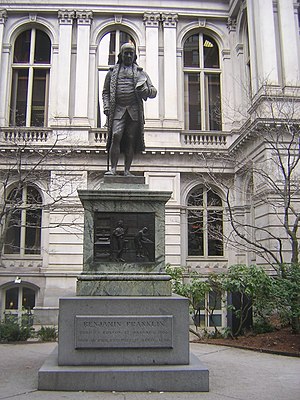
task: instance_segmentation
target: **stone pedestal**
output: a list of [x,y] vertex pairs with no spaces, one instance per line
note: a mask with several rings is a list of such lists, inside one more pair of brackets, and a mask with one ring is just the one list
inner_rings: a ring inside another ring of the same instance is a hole
[[170,277],[164,271],[165,263],[164,246],[165,235],[164,208],[171,193],[150,191],[141,178],[107,177],[98,191],[80,191],[79,195],[85,210],[85,228],[84,239],[83,272],[78,278],[76,297],[60,299],[59,312],[59,335],[58,350],[48,359],[39,372],[39,389],[46,390],[127,391],[208,391],[209,383],[208,371],[197,358],[189,354],[189,307],[187,298],[172,295]]

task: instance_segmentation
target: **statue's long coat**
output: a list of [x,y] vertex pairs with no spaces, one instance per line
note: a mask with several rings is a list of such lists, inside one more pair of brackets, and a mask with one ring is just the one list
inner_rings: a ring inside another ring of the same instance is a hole
[[[106,76],[102,95],[103,99],[104,110],[109,110],[108,121],[108,137],[106,147],[109,152],[111,144],[112,138],[112,127],[116,104],[116,99],[117,81],[120,68],[121,64],[117,63],[115,66],[110,68]],[[137,93],[135,89],[136,100],[137,99],[139,118],[139,130],[136,138],[135,145],[135,152],[145,151],[144,132],[144,120],[143,101]],[[135,88],[138,81],[145,79],[148,86],[149,92],[148,97],[156,97],[156,90],[152,84],[149,77],[143,69],[135,64],[133,64],[133,74],[134,86]],[[126,135],[123,136],[121,143],[121,152],[125,152],[124,151],[126,140]]]

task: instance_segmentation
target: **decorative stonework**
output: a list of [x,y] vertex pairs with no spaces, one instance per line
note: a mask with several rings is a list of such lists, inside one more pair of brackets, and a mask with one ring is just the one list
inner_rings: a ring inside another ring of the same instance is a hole
[[84,25],[91,25],[92,19],[93,19],[93,15],[91,11],[83,10],[77,10],[76,12],[77,24]]
[[7,14],[6,10],[2,9],[0,11],[0,24],[5,24],[7,19]]
[[116,14],[114,15],[115,21],[116,24],[121,24],[123,19],[123,16],[120,14]]
[[236,32],[237,24],[237,20],[235,18],[231,18],[229,17],[227,21],[227,27],[229,31],[229,33],[234,32]]
[[206,26],[206,22],[207,22],[205,18],[199,18],[198,23],[199,23],[199,27],[204,28]]
[[176,27],[178,20],[178,14],[174,13],[163,13],[162,12],[161,17],[163,23],[163,27],[165,28]]
[[158,27],[161,20],[161,15],[160,13],[150,12],[146,12],[143,17],[143,20],[146,27]]
[[72,24],[75,17],[75,11],[73,10],[59,10],[58,12],[58,16],[59,24],[70,25]]

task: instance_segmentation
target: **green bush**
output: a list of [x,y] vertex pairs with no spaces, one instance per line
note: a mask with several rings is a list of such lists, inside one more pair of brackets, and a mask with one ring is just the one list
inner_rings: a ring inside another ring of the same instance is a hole
[[14,315],[6,315],[5,320],[0,322],[0,342],[2,343],[18,341],[25,341],[31,337],[33,330],[26,317],[22,318],[20,325]]
[[44,327],[42,326],[40,330],[37,333],[38,338],[39,338],[43,341],[56,341],[57,337],[57,331],[55,327]]

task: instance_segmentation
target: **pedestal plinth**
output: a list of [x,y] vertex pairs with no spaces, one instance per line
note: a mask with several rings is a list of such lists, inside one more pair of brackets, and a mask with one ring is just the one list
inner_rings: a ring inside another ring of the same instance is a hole
[[150,191],[148,187],[142,183],[141,176],[136,183],[134,178],[116,177],[106,178],[98,191],[78,191],[85,210],[84,246],[83,259],[83,273],[78,277],[76,297],[60,299],[59,312],[59,336],[58,351],[51,356],[39,371],[39,389],[47,390],[136,391],[208,391],[209,382],[208,371],[196,357],[189,355],[189,307],[187,298],[172,295],[170,277],[165,272],[165,204],[171,193]]

